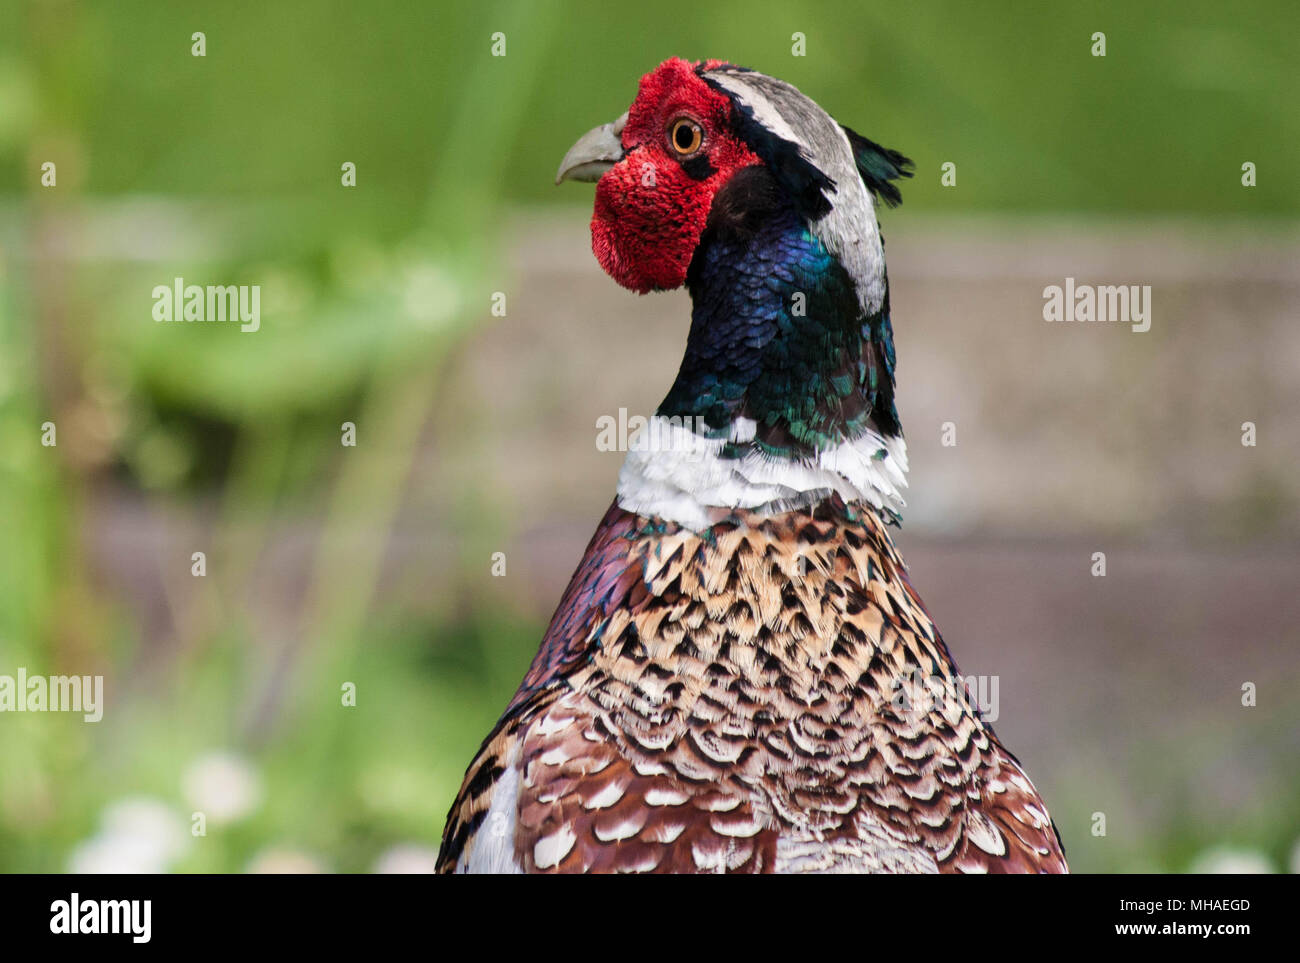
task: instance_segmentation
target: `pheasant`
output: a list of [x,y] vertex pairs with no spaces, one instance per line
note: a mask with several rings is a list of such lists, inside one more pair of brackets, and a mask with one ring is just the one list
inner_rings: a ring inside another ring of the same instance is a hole
[[908,458],[895,405],[895,362],[888,286],[875,203],[895,204],[912,162],[841,125],[790,84],[725,62],[670,59],[643,77],[628,113],[582,137],[563,159],[556,180],[596,181],[591,233],[595,258],[616,282],[639,293],[687,286],[694,305],[685,352],[676,380],[622,466],[615,499],[591,539],[520,687],[471,764],[447,820],[438,862],[442,872],[1067,872],[1059,836],[1036,789],[971,701],[945,644],[912,585],[888,529],[900,521]]

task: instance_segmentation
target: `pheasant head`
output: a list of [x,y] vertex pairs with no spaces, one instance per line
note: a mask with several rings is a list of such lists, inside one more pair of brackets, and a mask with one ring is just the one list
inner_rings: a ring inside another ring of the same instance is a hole
[[906,451],[894,401],[894,353],[883,245],[876,216],[877,200],[892,205],[901,199],[893,180],[910,175],[910,161],[837,123],[817,104],[784,81],[718,61],[693,63],[673,58],[646,75],[627,114],[581,137],[561,163],[557,179],[597,181],[591,232],[595,257],[615,281],[639,293],[688,286],[693,302],[692,323],[681,368],[650,426],[652,439],[631,451],[619,480],[619,502],[624,508],[701,530],[736,508],[784,512],[838,494],[848,503],[865,503],[896,522],[905,485]]

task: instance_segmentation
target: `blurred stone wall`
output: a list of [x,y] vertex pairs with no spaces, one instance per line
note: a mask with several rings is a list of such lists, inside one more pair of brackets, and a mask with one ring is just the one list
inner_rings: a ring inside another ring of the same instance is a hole
[[[898,403],[911,455],[908,531],[1032,536],[1100,534],[1138,539],[1296,541],[1300,530],[1300,232],[1227,225],[942,221],[910,217],[905,209],[884,214],[898,368]],[[611,496],[623,454],[596,450],[598,417],[652,412],[675,376],[689,321],[689,300],[683,292],[638,296],[617,287],[594,263],[583,218],[524,214],[511,227],[508,317],[490,322],[465,347],[446,388],[441,439],[452,463],[534,518],[599,515]],[[1151,327],[1140,334],[1124,324],[1043,321],[1043,288],[1069,277],[1080,283],[1151,285]],[[1242,446],[1242,423],[1256,423],[1257,446]],[[942,445],[944,423],[951,423],[956,445]]]

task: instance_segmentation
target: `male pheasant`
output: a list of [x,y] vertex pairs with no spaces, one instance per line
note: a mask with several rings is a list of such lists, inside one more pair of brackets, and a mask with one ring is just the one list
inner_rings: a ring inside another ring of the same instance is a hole
[[952,658],[911,583],[888,531],[902,507],[907,455],[894,402],[895,361],[886,270],[874,202],[896,203],[912,162],[840,125],[790,84],[725,63],[669,60],[645,76],[626,115],[585,135],[565,157],[556,179],[597,180],[592,234],[595,257],[617,282],[638,292],[687,286],[693,301],[692,324],[678,376],[620,473],[617,495],[584,554],[518,692],[472,762],[445,828],[438,867],[459,872],[1066,872],[1059,836],[1030,780],[968,698]]

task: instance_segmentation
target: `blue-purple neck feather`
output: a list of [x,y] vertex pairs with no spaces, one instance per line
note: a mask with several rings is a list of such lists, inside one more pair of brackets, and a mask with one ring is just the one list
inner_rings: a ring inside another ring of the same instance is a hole
[[[779,190],[760,165],[737,174],[717,195],[686,280],[694,305],[686,351],[676,380],[657,412],[663,416],[700,417],[716,437],[726,436],[736,418],[745,417],[758,423],[755,445],[770,454],[793,458],[851,440],[872,429],[887,437],[901,434],[894,398],[894,352],[887,291],[880,312],[864,317],[852,280],[837,260],[809,230],[805,215]],[[723,454],[736,455],[748,446],[731,444]]]

